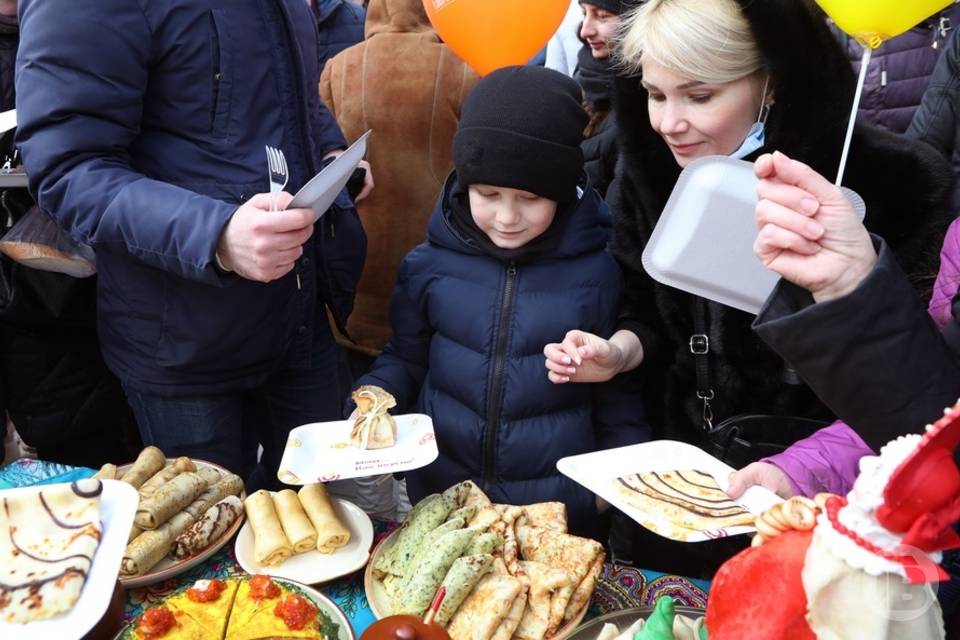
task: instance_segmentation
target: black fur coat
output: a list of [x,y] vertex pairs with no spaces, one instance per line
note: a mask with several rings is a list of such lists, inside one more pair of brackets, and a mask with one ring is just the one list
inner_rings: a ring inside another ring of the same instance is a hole
[[[628,278],[623,327],[636,331],[646,351],[642,368],[649,413],[663,429],[661,436],[697,442],[703,405],[696,397],[695,365],[688,341],[694,332],[694,296],[651,280],[642,267],[641,255],[680,172],[665,143],[649,124],[646,92],[635,78],[619,78],[614,105],[620,131],[620,160],[607,197],[615,216],[613,249]],[[776,94],[766,128],[766,146],[748,160],[766,151],[779,150],[810,165],[831,180],[835,177],[853,93],[855,80],[847,58],[832,37],[817,9],[796,0],[738,0],[754,31]],[[843,182],[866,200],[866,227],[886,239],[909,274],[931,285],[943,232],[954,215],[947,202],[953,178],[943,159],[927,146],[882,131],[857,126]],[[755,413],[831,418],[829,412],[806,386],[795,380],[789,384],[783,361],[751,331],[752,315],[712,302],[707,305],[711,381],[716,396],[712,404],[716,422],[736,414]],[[854,391],[857,381],[837,380]]]

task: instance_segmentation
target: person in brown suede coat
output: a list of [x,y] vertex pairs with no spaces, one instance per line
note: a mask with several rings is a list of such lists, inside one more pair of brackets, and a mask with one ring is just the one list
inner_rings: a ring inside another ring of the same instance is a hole
[[452,166],[452,140],[458,124],[461,104],[479,77],[439,39],[425,13],[421,0],[370,0],[365,27],[365,41],[344,50],[326,63],[320,82],[320,97],[335,117],[348,141],[354,141],[368,129],[374,130],[368,142],[367,158],[377,173],[377,189],[356,205],[368,236],[369,250],[354,309],[347,326],[352,342],[340,335],[337,340],[348,348],[371,356],[379,354],[391,334],[388,310],[400,260],[425,238],[428,219],[438,194]]

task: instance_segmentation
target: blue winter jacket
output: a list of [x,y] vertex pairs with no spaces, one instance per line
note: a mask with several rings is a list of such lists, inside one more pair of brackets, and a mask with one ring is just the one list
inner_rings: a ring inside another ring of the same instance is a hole
[[345,191],[318,224],[297,265],[294,273],[264,285],[217,271],[213,260],[221,232],[238,206],[253,195],[269,191],[264,145],[282,148],[291,173],[286,191],[295,192],[320,169],[323,155],[346,144],[334,120],[318,99],[317,30],[304,0],[25,0],[20,3],[22,37],[17,66],[19,142],[38,203],[76,238],[95,247],[98,271],[98,328],[106,363],[125,383],[144,392],[168,396],[213,393],[256,386],[278,368],[307,366],[312,333],[325,321],[324,302],[341,325],[345,321],[365,254],[365,236]]
[[319,46],[318,51],[319,65],[321,72],[327,61],[343,50],[364,40],[366,12],[364,8],[346,0],[315,0],[314,10],[319,37]]
[[496,502],[524,504],[553,500],[566,502],[572,531],[590,534],[595,514],[594,494],[559,473],[555,464],[562,457],[644,441],[650,438],[637,389],[622,390],[612,384],[553,384],[547,379],[542,348],[548,343],[561,341],[568,330],[581,329],[606,336],[614,330],[622,284],[619,267],[606,248],[610,235],[610,214],[595,190],[588,188],[569,220],[559,246],[549,255],[528,264],[505,263],[486,255],[459,236],[450,223],[449,199],[452,177],[447,182],[428,227],[428,240],[408,254],[401,266],[391,306],[393,336],[369,373],[356,383],[379,385],[397,396],[398,412],[419,411],[433,417],[441,455],[430,466],[407,473],[407,487],[412,502],[470,477]]

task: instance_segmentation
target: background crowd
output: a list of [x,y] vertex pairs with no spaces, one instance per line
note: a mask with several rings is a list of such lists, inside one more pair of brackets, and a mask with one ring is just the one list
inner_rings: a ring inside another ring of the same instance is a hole
[[[13,166],[21,155],[31,187],[0,192],[0,219],[7,230],[37,205],[73,238],[96,250],[97,276],[84,279],[31,269],[0,255],[0,413],[5,431],[42,459],[95,467],[129,461],[145,443],[223,464],[246,478],[249,488],[272,487],[289,430],[301,424],[342,419],[351,413],[350,391],[374,383],[396,395],[399,410],[433,415],[441,453],[437,462],[402,479],[383,475],[334,487],[369,512],[395,517],[408,492],[414,500],[469,476],[496,500],[520,504],[553,498],[567,503],[573,529],[607,542],[615,560],[688,575],[710,575],[743,541],[677,545],[643,531],[555,471],[560,457],[658,438],[691,441],[738,468],[730,493],[761,483],[783,495],[849,492],[859,459],[898,434],[918,430],[960,395],[960,268],[958,118],[959,5],[953,4],[872,53],[843,182],[867,203],[862,224],[829,178],[837,173],[862,49],[806,0],[601,0],[574,2],[554,37],[531,63],[479,76],[437,36],[419,0],[265,0],[229,10],[209,1],[29,0],[0,0],[0,109],[18,108],[19,128],[1,149]],[[647,274],[640,258],[684,166],[708,154],[753,161],[760,181],[756,254],[784,280],[757,317],[661,284]],[[295,191],[368,129],[373,129],[364,170],[318,222],[307,209],[285,209]],[[264,144],[282,149],[290,171],[285,193],[271,197],[263,156]],[[946,616],[954,611],[960,592],[952,582],[939,592]],[[946,554],[947,570],[960,577],[960,561]],[[8,436],[8,458],[21,450]]]

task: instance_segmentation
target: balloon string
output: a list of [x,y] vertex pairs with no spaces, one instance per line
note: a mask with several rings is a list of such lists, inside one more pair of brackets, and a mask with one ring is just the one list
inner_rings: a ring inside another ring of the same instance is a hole
[[872,48],[865,46],[863,52],[858,79],[842,152],[837,176],[835,184],[839,186],[841,185],[847,160],[853,132],[867,70],[871,57]]

